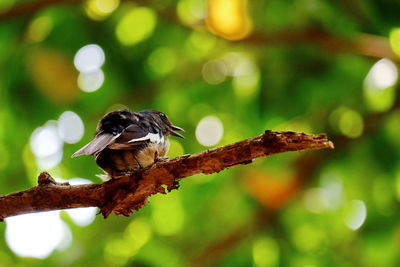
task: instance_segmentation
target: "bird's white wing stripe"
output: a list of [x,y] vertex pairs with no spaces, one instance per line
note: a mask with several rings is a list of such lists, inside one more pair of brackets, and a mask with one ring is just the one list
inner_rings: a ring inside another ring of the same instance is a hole
[[161,139],[159,134],[149,133],[146,136],[134,139],[131,139],[131,140],[127,142],[130,143],[136,142],[149,140],[151,142],[155,143],[159,143],[163,142],[163,137],[161,137]]

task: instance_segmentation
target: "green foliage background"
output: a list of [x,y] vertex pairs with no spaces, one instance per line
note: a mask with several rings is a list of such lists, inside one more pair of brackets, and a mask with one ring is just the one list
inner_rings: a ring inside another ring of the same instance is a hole
[[[265,0],[249,1],[242,16],[253,24],[248,36],[234,42],[214,35],[210,25],[206,26],[201,16],[207,9],[207,2],[199,0],[121,1],[115,11],[102,15],[90,13],[90,2],[66,0],[36,8],[41,1],[0,0],[0,195],[34,186],[39,170],[29,145],[32,132],[50,120],[56,120],[66,110],[75,111],[85,123],[85,136],[78,144],[64,144],[62,162],[48,172],[65,179],[80,177],[99,182],[95,175],[100,172],[91,157],[71,159],[70,155],[91,139],[98,120],[105,112],[125,106],[134,110],[157,109],[166,112],[173,123],[186,129],[186,139],[175,141],[170,156],[186,153],[194,153],[207,149],[198,143],[195,134],[196,125],[204,116],[215,115],[223,122],[224,134],[218,146],[260,134],[266,129],[302,131],[309,133],[327,132],[336,145],[336,150],[282,154],[208,176],[200,175],[182,180],[180,189],[167,194],[152,197],[148,205],[129,218],[112,216],[106,221],[99,215],[90,226],[76,226],[65,211],[60,214],[72,232],[72,241],[68,247],[56,250],[46,259],[19,257],[8,247],[5,238],[0,238],[0,266],[337,266],[399,266],[400,234],[398,208],[400,197],[399,137],[400,119],[399,86],[397,82],[380,90],[369,89],[365,78],[373,65],[382,58],[388,58],[397,65],[400,52],[399,21],[400,5],[398,1],[362,0]],[[77,85],[78,72],[73,65],[74,55],[86,44],[97,44],[103,49],[106,59],[104,66],[105,81],[99,90],[91,93],[82,92]],[[240,76],[229,76],[212,62],[224,60],[230,55],[239,55],[251,64],[251,72]],[[366,207],[366,218],[359,229],[352,230],[345,224],[357,212],[360,203]],[[117,29],[129,12],[141,8],[155,16],[135,14],[119,37]],[[6,223],[0,223],[0,234],[5,237]],[[30,7],[19,13],[14,11],[24,5]]]

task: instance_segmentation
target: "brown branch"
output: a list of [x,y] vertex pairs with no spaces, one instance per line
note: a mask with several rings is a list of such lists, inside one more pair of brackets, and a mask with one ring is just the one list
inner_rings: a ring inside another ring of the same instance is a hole
[[71,186],[67,183],[61,184],[54,181],[48,173],[42,173],[38,178],[39,185],[29,189],[0,197],[0,219],[2,220],[7,217],[27,213],[81,207],[98,206],[105,219],[112,211],[117,215],[129,216],[133,210],[138,210],[146,203],[149,196],[158,193],[164,193],[177,188],[179,179],[200,173],[209,174],[217,172],[235,165],[251,163],[253,159],[284,152],[311,149],[333,148],[333,143],[327,140],[326,134],[308,135],[303,133],[266,131],[264,134],[232,144],[205,151],[197,154],[183,156],[159,162],[149,168],[112,180],[103,183]]
[[80,2],[82,2],[82,0],[41,0],[39,1],[35,1],[16,5],[12,7],[6,11],[2,13],[0,13],[0,22],[7,19],[22,16],[28,14],[32,15],[41,10],[44,8],[49,7],[54,5],[65,4],[72,4]]

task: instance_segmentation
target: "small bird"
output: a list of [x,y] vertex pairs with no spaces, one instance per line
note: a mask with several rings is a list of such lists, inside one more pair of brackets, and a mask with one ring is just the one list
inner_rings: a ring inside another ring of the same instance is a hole
[[134,112],[128,109],[119,110],[107,113],[98,123],[94,139],[83,147],[74,153],[71,157],[76,157],[82,155],[91,155],[95,156],[97,165],[106,172],[106,177],[101,178],[114,178],[133,171],[150,166],[155,162],[164,158],[169,148],[168,136],[184,137],[176,131],[185,131],[181,128],[173,125],[164,113],[156,110],[145,110],[138,112]]

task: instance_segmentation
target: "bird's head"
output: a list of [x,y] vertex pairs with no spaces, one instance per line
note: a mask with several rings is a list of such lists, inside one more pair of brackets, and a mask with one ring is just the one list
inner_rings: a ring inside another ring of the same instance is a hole
[[164,134],[168,134],[174,136],[182,138],[184,138],[185,137],[176,131],[183,131],[185,130],[180,127],[176,126],[172,124],[166,115],[162,112],[155,110],[146,110],[139,112],[144,115],[151,117],[161,128]]

